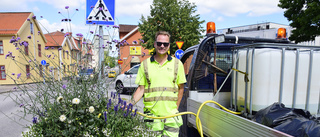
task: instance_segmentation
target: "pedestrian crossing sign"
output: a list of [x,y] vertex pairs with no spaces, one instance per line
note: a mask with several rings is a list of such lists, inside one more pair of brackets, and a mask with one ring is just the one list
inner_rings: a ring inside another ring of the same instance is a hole
[[86,13],[86,24],[97,24],[110,25],[114,25],[115,11],[115,0],[87,0]]

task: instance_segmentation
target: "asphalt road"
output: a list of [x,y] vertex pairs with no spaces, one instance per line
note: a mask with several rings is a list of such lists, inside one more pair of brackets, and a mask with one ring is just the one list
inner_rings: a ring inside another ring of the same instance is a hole
[[[25,119],[21,119],[19,118],[21,117],[17,115],[17,112],[20,116],[23,113],[18,113],[19,110],[23,110],[17,105],[16,105],[14,101],[10,98],[8,98],[9,93],[10,94],[20,94],[18,93],[22,91],[17,90],[13,92],[7,92],[16,86],[0,86],[0,133],[0,137],[19,137],[23,131],[27,131],[27,130],[26,126],[32,124],[32,115],[27,115],[26,117],[26,121]],[[108,88],[108,93],[110,97],[111,93],[111,92],[115,92],[114,83],[114,78],[107,78],[106,81],[106,85]],[[143,111],[143,103],[142,98],[137,104],[135,107],[141,112]],[[132,94],[120,94],[121,98],[124,98],[128,100],[131,99]]]

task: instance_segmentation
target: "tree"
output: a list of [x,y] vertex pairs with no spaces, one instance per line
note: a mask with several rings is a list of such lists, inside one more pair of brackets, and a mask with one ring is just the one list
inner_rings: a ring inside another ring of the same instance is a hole
[[116,63],[115,62],[116,58],[114,57],[109,56],[107,51],[105,51],[104,54],[104,59],[105,57],[104,62],[104,66],[109,66],[111,68],[115,67]]
[[174,53],[178,48],[175,42],[178,41],[182,41],[185,43],[182,47],[183,51],[189,47],[199,43],[199,39],[201,38],[201,31],[204,31],[200,25],[205,21],[199,21],[200,18],[198,13],[195,16],[196,7],[194,3],[190,3],[186,0],[154,0],[151,6],[151,11],[150,15],[146,18],[143,16],[141,17],[139,25],[139,31],[142,35],[142,38],[145,43],[141,43],[142,46],[148,49],[154,48],[155,34],[159,30],[167,31],[171,34],[170,43],[170,54],[174,54]]
[[289,39],[295,41],[295,43],[306,41],[315,40],[315,36],[320,35],[320,1],[318,0],[280,0],[280,2],[278,5],[280,8],[285,9],[284,15],[289,21],[293,21],[290,24],[291,27],[295,28],[292,32],[292,34]]

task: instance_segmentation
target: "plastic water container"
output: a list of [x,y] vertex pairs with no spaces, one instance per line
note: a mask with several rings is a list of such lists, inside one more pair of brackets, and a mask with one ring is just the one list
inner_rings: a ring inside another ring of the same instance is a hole
[[[254,55],[253,72],[251,71],[252,61],[252,54],[253,48],[249,48],[248,60],[248,74],[249,82],[246,83],[244,79],[244,74],[238,73],[238,77],[236,80],[236,73],[233,73],[233,83],[232,81],[233,90],[237,92],[237,107],[241,112],[244,108],[245,102],[245,86],[247,83],[247,110],[249,110],[250,104],[250,85],[252,81],[252,111],[257,111],[266,107],[276,102],[279,102],[281,72],[282,56],[282,48],[255,48]],[[297,90],[295,100],[295,108],[305,109],[306,103],[308,102],[308,110],[312,114],[318,114],[320,95],[319,96],[320,89],[320,51],[314,51],[313,53],[312,70],[310,92],[309,100],[307,101],[307,90],[309,71],[310,50],[304,50],[301,47],[299,55],[299,63],[297,83]],[[294,93],[294,89],[296,57],[297,52],[295,49],[291,50],[286,49],[285,52],[284,71],[283,76],[283,91],[281,101],[287,107],[293,107]],[[246,73],[246,66],[247,48],[238,49],[238,65],[237,69]],[[236,53],[234,56],[234,61],[236,58]],[[235,93],[232,98],[235,99]],[[234,100],[232,104],[236,104]],[[253,77],[251,80],[251,74]],[[237,90],[236,87],[236,82],[237,84]]]

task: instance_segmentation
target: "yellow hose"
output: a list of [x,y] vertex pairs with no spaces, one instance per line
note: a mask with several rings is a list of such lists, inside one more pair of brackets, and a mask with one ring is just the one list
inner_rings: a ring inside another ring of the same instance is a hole
[[176,114],[171,115],[163,117],[155,117],[149,116],[139,112],[136,112],[140,115],[148,118],[157,119],[164,119],[178,116],[187,114],[191,114],[195,116],[196,118],[196,126],[198,131],[201,136],[202,137],[203,137],[203,133],[201,121],[199,117],[200,113],[201,110],[204,105],[208,103],[213,103],[217,105],[223,109],[224,110],[230,113],[238,115],[242,113],[240,112],[236,112],[229,110],[223,106],[216,102],[211,100],[206,100],[208,101],[203,102],[200,106],[198,110],[197,114],[196,114],[192,112],[183,112]]

